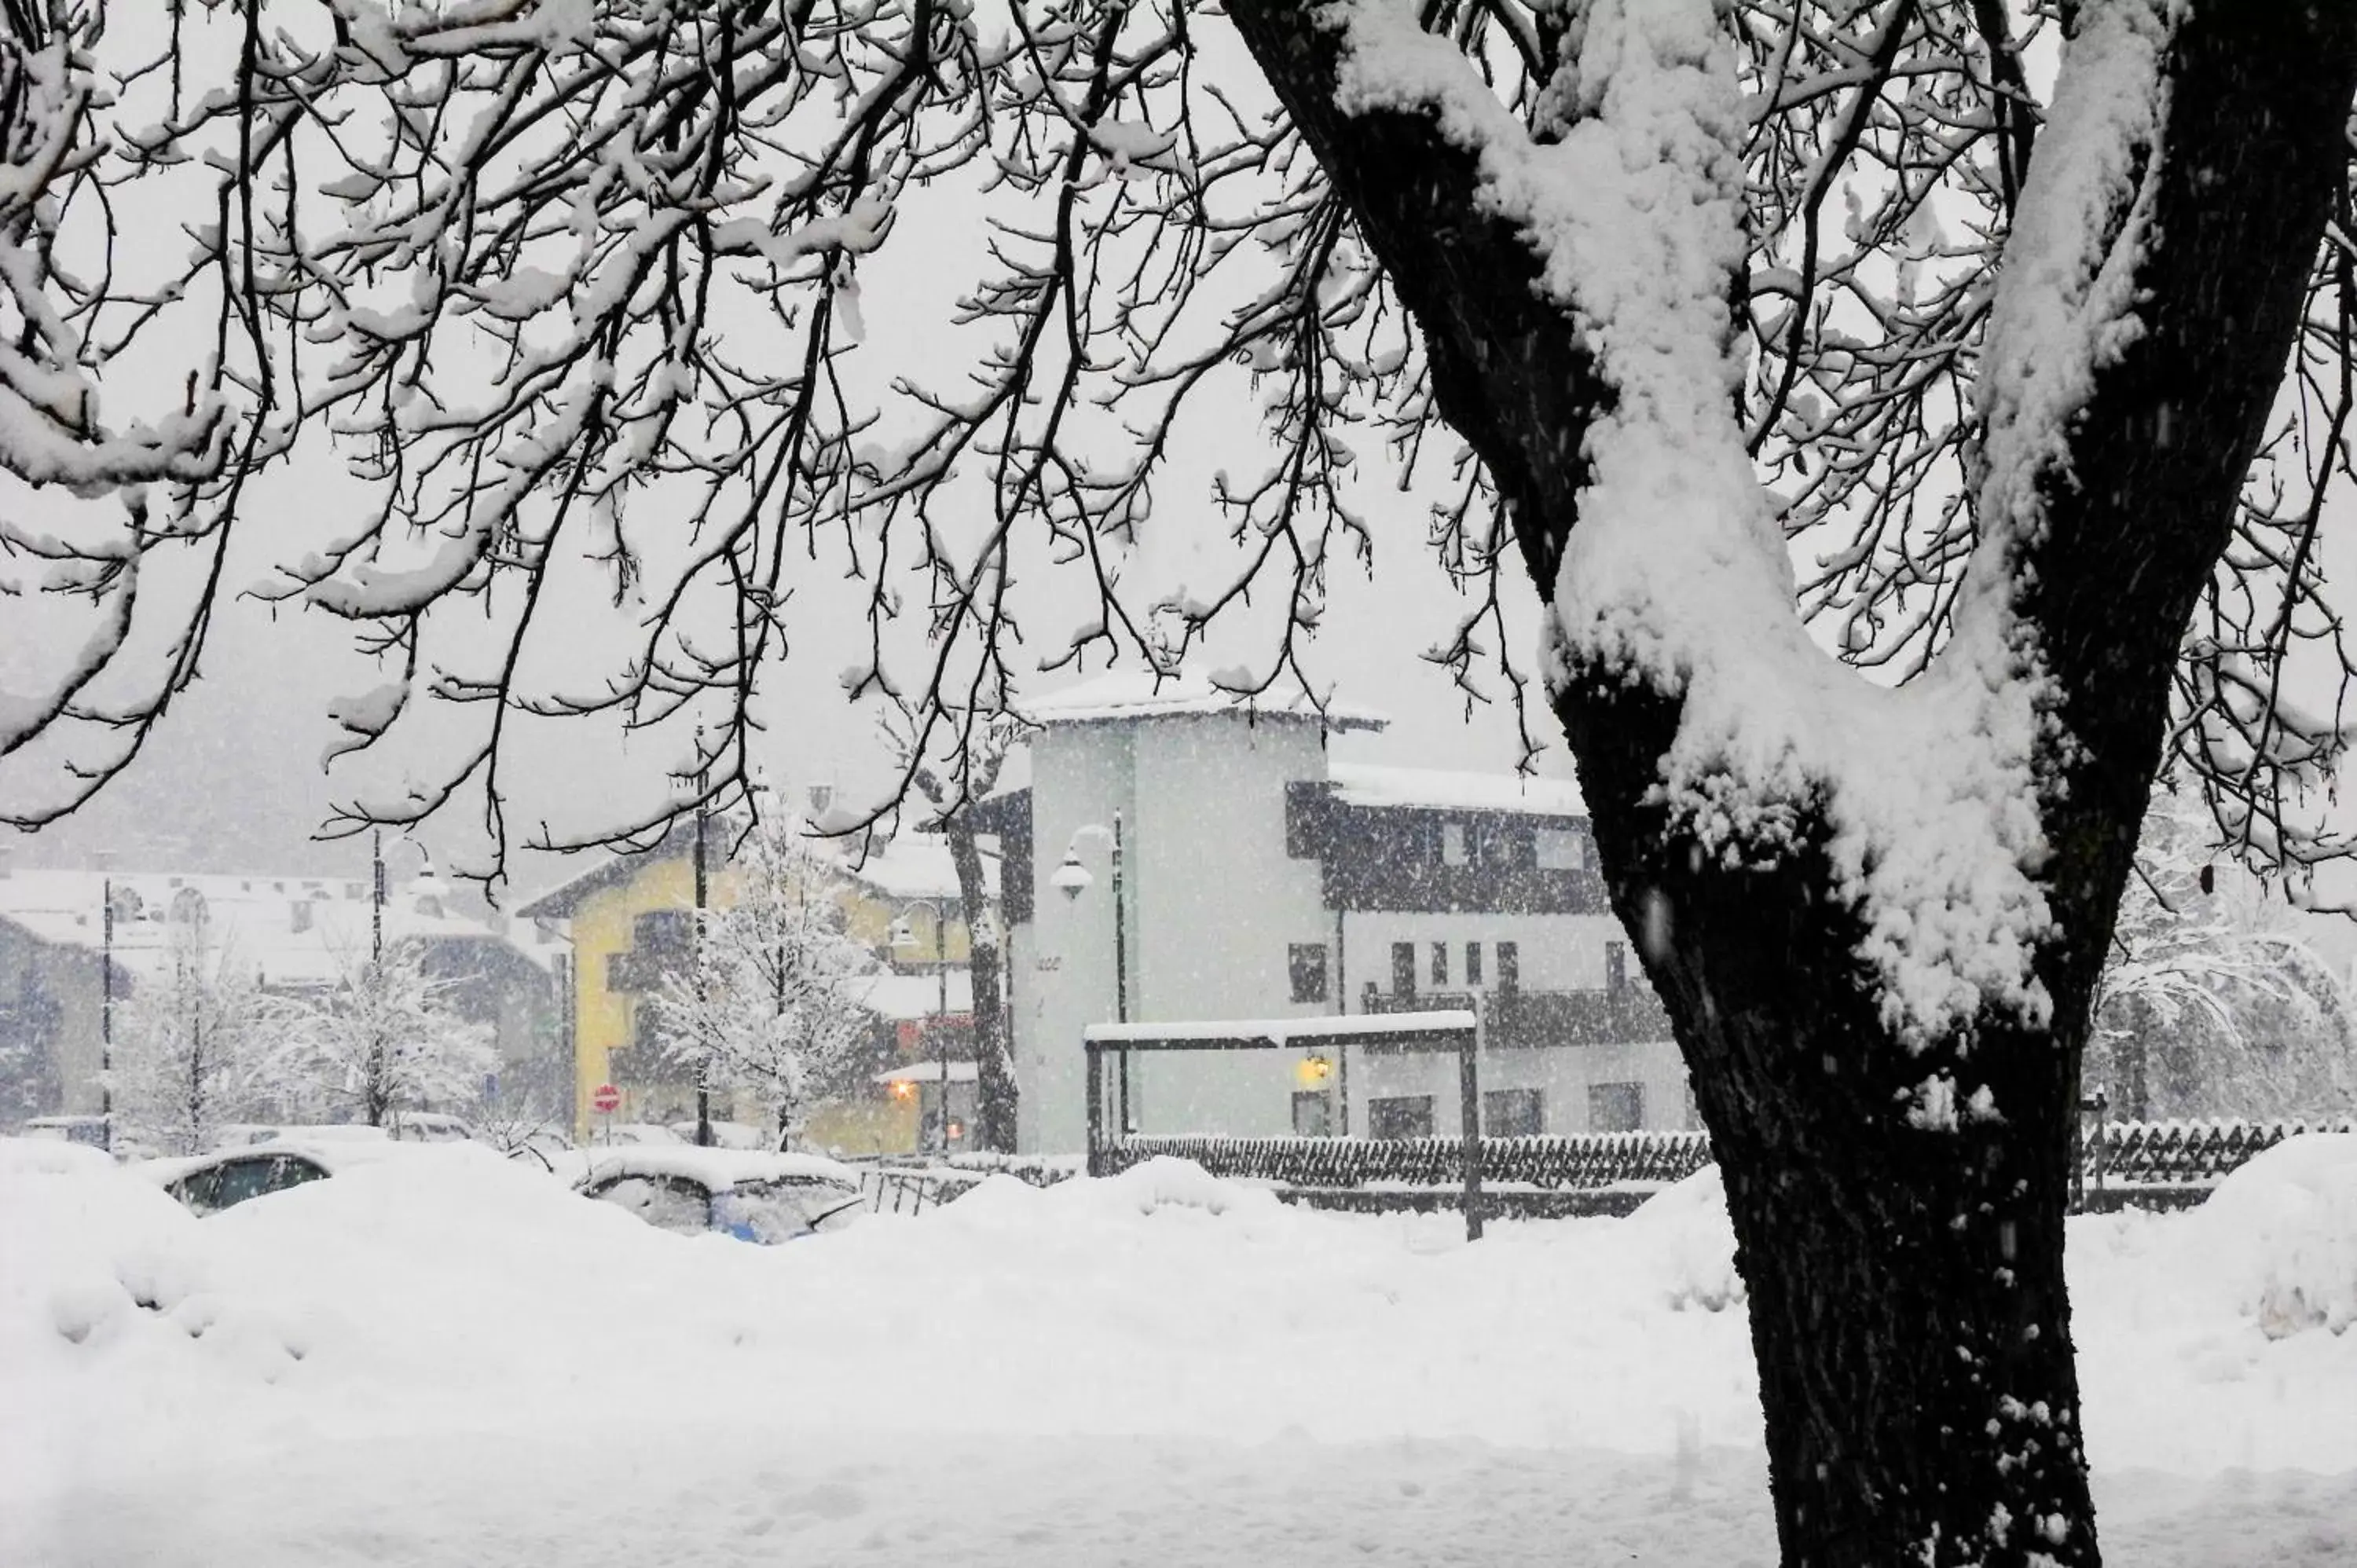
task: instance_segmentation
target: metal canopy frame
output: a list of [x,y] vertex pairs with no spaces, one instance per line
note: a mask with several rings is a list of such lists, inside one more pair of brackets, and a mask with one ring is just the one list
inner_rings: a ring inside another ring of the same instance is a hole
[[1407,1052],[1454,1052],[1458,1061],[1462,1140],[1463,1206],[1469,1241],[1482,1236],[1481,1194],[1482,1172],[1478,1015],[1466,1009],[1354,1016],[1343,1015],[1287,1020],[1278,1026],[1240,1022],[1128,1023],[1090,1026],[1083,1030],[1086,1073],[1087,1168],[1090,1176],[1104,1176],[1111,1146],[1104,1131],[1104,1057],[1116,1057],[1125,1087],[1131,1052],[1265,1051],[1360,1046]]

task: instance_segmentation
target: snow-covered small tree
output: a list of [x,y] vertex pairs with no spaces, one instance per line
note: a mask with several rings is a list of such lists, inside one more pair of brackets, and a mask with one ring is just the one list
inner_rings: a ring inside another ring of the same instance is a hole
[[221,1126],[269,1114],[283,1082],[275,1066],[286,1037],[286,1004],[264,992],[251,965],[242,961],[232,944],[211,945],[200,922],[174,930],[165,974],[136,986],[120,1010],[113,1076],[118,1115],[130,1132],[169,1154],[203,1152]]
[[371,1125],[389,1125],[404,1111],[470,1105],[480,1097],[484,1080],[499,1065],[488,1026],[464,1019],[450,1006],[450,983],[430,975],[420,943],[388,944],[381,955],[339,950],[339,980],[330,990],[298,1004],[282,1061],[310,1103],[329,1112],[350,1114]]
[[2231,863],[2220,875],[2213,819],[2199,801],[2157,794],[2116,921],[2110,958],[2098,983],[2083,1080],[2105,1092],[2112,1112],[2133,1119],[2201,1115],[2269,1117],[2328,1112],[2347,1105],[2351,1090],[2351,1032],[2348,992],[2337,972],[2296,930],[2287,909]]
[[812,1075],[850,1053],[873,1025],[861,995],[877,962],[846,931],[839,871],[791,822],[770,818],[748,832],[736,857],[737,892],[733,903],[705,915],[694,961],[685,972],[666,975],[656,1003],[665,1052],[713,1089],[733,1090],[758,1101],[781,1148],[800,1122]]

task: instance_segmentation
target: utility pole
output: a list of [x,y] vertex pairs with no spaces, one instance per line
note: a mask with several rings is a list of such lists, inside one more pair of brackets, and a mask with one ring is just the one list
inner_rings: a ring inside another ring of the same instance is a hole
[[[707,899],[706,847],[708,773],[703,765],[700,728],[697,733],[698,768],[694,837],[694,904],[693,945],[691,953],[698,1007],[698,1026],[705,1026],[705,1010],[706,979],[702,961]],[[710,1146],[713,1142],[710,1110],[709,1076],[709,1048],[698,1053],[696,1075],[697,1127],[696,1142],[699,1146]]]
[[940,1093],[940,1152],[945,1161],[950,1152],[950,1092],[947,1019],[948,1015],[947,996],[946,918],[942,908],[937,905],[933,910],[935,917],[935,960],[939,988],[935,1028]]
[[[1124,874],[1124,827],[1122,812],[1114,812],[1111,858],[1113,898],[1114,910],[1117,1022],[1129,1022]],[[1137,1129],[1132,1113],[1130,1053],[1125,1046],[1119,1054],[1119,1115],[1124,1136],[1134,1135]]]
[[363,1090],[365,1121],[371,1125],[382,1125],[383,1116],[385,1062],[385,1043],[382,1032],[382,990],[383,915],[386,897],[386,880],[381,828],[371,829],[371,943],[367,995],[354,1000],[369,1008],[371,1030]]
[[101,1059],[102,1116],[102,1148],[112,1153],[113,1100],[111,1076],[113,1014],[113,956],[115,913],[111,875],[102,879],[102,1049]]

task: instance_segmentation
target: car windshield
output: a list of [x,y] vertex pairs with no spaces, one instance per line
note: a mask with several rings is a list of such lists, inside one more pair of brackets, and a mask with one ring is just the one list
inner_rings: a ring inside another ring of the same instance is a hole
[[689,1235],[709,1228],[711,1211],[709,1196],[703,1187],[682,1178],[643,1176],[627,1176],[611,1180],[593,1189],[591,1196],[628,1209],[657,1228]]
[[864,1212],[859,1191],[835,1183],[811,1180],[779,1179],[774,1181],[740,1183],[713,1198],[713,1228],[769,1245],[841,1228]]

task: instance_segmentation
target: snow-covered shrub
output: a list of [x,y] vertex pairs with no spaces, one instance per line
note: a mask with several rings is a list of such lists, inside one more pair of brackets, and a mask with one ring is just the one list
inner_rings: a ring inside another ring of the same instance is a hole
[[2233,1291],[2240,1309],[2254,1316],[2267,1337],[2277,1339],[2319,1326],[2339,1335],[2357,1322],[2357,1133],[2296,1135],[2255,1158],[2222,1182],[2209,1200],[2186,1219],[2188,1256],[2201,1259],[2205,1271]]

